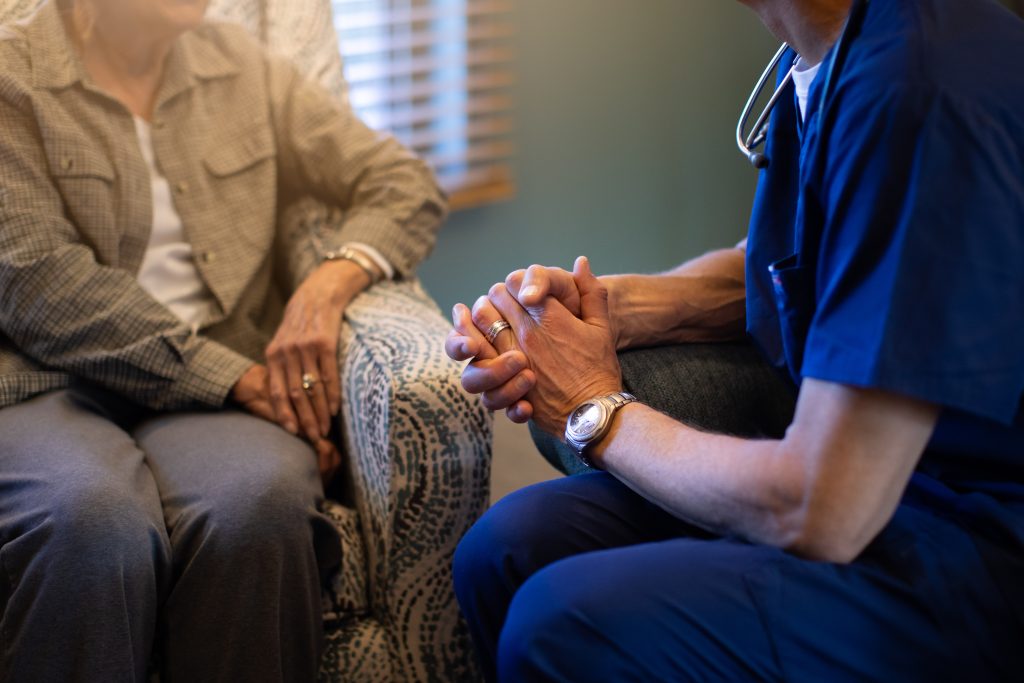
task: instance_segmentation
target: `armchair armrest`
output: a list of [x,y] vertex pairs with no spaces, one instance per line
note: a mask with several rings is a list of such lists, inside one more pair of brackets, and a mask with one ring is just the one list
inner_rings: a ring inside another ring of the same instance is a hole
[[[343,505],[328,500],[326,507],[342,533],[350,545],[361,548],[348,553],[349,571],[334,580],[335,603],[327,606],[328,613],[362,615],[357,624],[349,624],[366,655],[357,663],[332,661],[329,670],[393,681],[470,680],[477,678],[471,643],[452,590],[451,563],[456,544],[488,505],[492,428],[492,419],[479,400],[460,389],[461,365],[447,358],[442,347],[449,325],[417,280],[378,283],[355,298],[347,307],[340,337],[342,408],[339,419],[343,464],[340,486],[332,493]],[[284,208],[275,254],[278,285],[290,292],[320,263],[313,234],[343,217],[342,212],[306,198]]]
[[403,641],[389,644],[394,648],[392,662],[407,669],[393,672],[392,680],[464,680],[472,663],[470,643],[451,588],[451,560],[457,542],[487,506],[493,420],[477,399],[465,393],[458,382],[462,366],[445,357],[442,343],[449,326],[417,281],[379,283],[356,298],[346,312],[341,339],[343,401],[341,414],[345,463],[344,498],[356,508],[365,541],[371,613],[387,625],[401,626],[385,630]]

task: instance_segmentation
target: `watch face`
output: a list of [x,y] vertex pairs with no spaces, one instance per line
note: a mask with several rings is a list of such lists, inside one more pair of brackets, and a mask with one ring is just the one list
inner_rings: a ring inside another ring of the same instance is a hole
[[577,438],[584,439],[593,434],[603,420],[604,409],[601,405],[595,402],[589,402],[581,405],[570,415],[569,424],[571,430]]

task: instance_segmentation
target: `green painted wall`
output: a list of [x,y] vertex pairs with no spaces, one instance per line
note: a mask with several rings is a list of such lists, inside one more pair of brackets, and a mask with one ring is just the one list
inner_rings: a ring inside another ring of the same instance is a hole
[[538,262],[569,267],[576,254],[587,253],[598,272],[657,271],[711,248],[732,244],[744,234],[755,183],[755,172],[738,153],[733,142],[736,119],[754,81],[778,45],[751,12],[734,0],[518,0],[519,51],[517,197],[512,201],[455,214],[444,227],[436,250],[419,274],[445,312],[457,301],[469,302],[512,269]]

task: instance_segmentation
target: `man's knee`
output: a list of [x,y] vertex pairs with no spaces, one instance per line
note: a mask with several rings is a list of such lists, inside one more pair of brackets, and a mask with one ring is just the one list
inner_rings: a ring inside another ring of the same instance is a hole
[[569,577],[563,569],[564,562],[549,567],[532,576],[516,593],[509,608],[498,646],[498,676],[500,680],[558,681],[565,680],[622,680],[613,675],[614,663],[604,661],[607,648],[617,650],[617,645],[606,641],[616,638],[603,617],[602,604],[609,600],[617,602],[607,591],[591,592],[567,589],[575,582],[586,581],[585,577]]
[[456,550],[454,564],[456,584],[487,580],[488,575],[510,573],[509,580],[523,580],[536,568],[549,563],[551,554],[560,555],[566,551],[560,547],[566,538],[561,525],[575,511],[575,499],[564,494],[551,482],[518,490],[504,497],[482,516],[463,538]]
[[681,523],[649,503],[612,476],[602,472],[557,479],[533,485],[509,494],[488,511],[465,536],[456,553],[456,580],[478,568],[491,568],[510,574],[510,578],[521,581],[537,570],[559,559],[582,552],[650,540],[682,530]]
[[508,680],[772,680],[776,674],[767,635],[745,578],[750,572],[771,563],[776,554],[773,549],[718,542],[684,541],[667,545],[652,544],[567,558],[536,573],[519,589],[511,603],[498,646],[499,677]]
[[515,492],[500,501],[479,519],[462,538],[456,549],[453,561],[453,576],[457,593],[479,588],[501,578],[507,559],[523,546],[519,541],[526,530],[518,527],[513,520],[522,506],[520,492]]

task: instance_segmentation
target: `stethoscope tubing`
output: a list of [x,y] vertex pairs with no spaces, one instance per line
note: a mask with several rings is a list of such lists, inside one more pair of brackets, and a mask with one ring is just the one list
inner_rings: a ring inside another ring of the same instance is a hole
[[[787,43],[783,43],[764,71],[750,95],[742,111],[736,130],[736,142],[740,151],[756,169],[761,170],[769,166],[769,160],[765,153],[753,151],[766,141],[769,118],[783,92],[792,80],[795,62],[775,89],[761,114],[757,119],[748,136],[744,137],[743,131],[757,101],[763,92],[768,81],[775,72],[785,53],[791,48]],[[834,49],[827,70],[825,83],[823,87],[818,109],[818,132],[820,137],[822,122],[824,118],[827,99],[839,72],[843,66],[847,55],[850,43],[860,28],[870,0],[856,0],[846,24]]]
[[752,128],[750,134],[745,139],[743,131],[756,103],[764,89],[770,77],[776,70],[783,56],[789,48],[788,43],[783,43],[764,71],[748,98],[742,112],[736,128],[736,142],[739,149],[756,168],[763,168],[768,165],[767,158],[764,154],[753,151],[757,147],[766,139],[767,131],[766,123],[779,98],[791,80],[795,64],[786,74],[782,82],[774,91],[766,106]]

